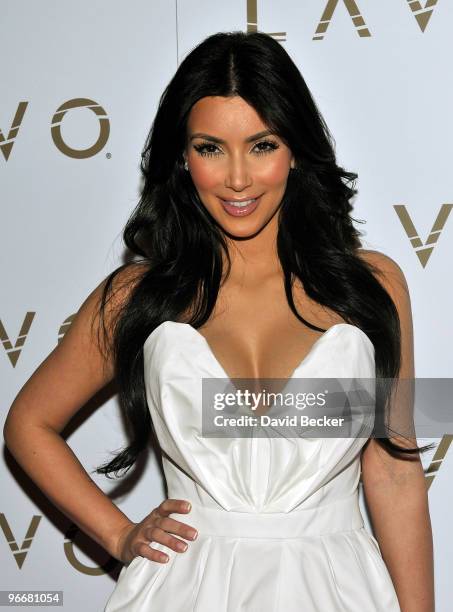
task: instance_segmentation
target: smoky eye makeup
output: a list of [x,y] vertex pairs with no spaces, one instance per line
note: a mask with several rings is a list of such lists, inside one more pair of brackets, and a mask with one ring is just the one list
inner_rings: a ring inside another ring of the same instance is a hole
[[[194,144],[193,147],[201,157],[215,157],[221,155],[222,153],[218,145],[208,141],[204,141],[200,143]],[[268,137],[267,139],[261,140],[255,143],[252,148],[252,154],[261,155],[272,152],[281,146],[274,140]]]

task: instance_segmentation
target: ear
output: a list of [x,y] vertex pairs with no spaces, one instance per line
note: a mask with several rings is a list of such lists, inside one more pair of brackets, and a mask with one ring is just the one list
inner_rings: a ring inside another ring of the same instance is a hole
[[294,169],[296,165],[296,164],[294,156],[292,156],[291,159],[290,165],[291,169]]

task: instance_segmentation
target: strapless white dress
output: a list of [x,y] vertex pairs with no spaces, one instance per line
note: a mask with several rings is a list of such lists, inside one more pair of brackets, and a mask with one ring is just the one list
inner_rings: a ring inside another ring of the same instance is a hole
[[[163,464],[169,497],[191,501],[192,511],[170,516],[196,528],[199,532],[196,541],[188,541],[188,550],[182,554],[154,541],[151,546],[168,554],[170,558],[165,565],[139,556],[123,567],[103,612],[400,612],[397,596],[377,541],[365,528],[358,501],[358,487],[361,470],[360,453],[367,437],[301,439],[276,437],[218,438],[201,436],[201,378],[228,378],[203,335],[187,323],[165,321],[152,332],[144,344],[144,358],[146,395],[157,436],[163,452]],[[317,340],[309,353],[289,378],[375,378],[374,347],[367,335],[356,326],[340,323],[331,327]]]

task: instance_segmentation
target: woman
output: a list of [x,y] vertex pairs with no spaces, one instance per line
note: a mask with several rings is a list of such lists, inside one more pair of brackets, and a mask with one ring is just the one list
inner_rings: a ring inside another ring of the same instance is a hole
[[[377,252],[363,250],[350,216],[355,175],[336,165],[331,137],[301,75],[281,45],[263,33],[218,33],[201,42],[184,60],[164,92],[142,157],[143,187],[142,198],[123,232],[126,245],[143,259],[117,269],[87,297],[65,337],[21,390],[9,412],[4,437],[11,452],[49,498],[124,566],[105,612],[241,610],[286,611],[381,611],[426,612],[434,610],[431,526],[423,470],[415,438],[261,439],[225,439],[202,437],[200,430],[200,378],[383,377],[413,378],[413,346],[410,301],[404,274],[393,260]],[[99,389],[115,377],[132,435],[131,444],[96,472],[107,474],[130,468],[154,434],[161,448],[169,497],[135,525],[91,481],[59,434],[72,415]],[[377,540],[365,531],[357,497],[360,471]],[[383,394],[385,407],[391,394]]]

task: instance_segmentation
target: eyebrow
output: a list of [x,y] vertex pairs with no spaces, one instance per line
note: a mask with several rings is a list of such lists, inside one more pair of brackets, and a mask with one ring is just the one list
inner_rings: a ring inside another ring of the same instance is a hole
[[[189,142],[193,139],[198,137],[213,142],[220,144],[225,144],[225,141],[221,139],[214,136],[199,132],[190,135]],[[243,141],[248,143],[273,133],[271,130],[266,130],[255,134],[247,138]]]

